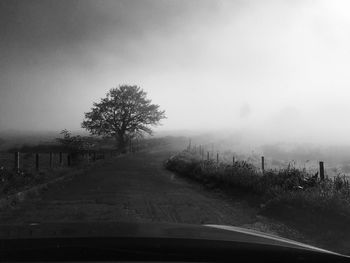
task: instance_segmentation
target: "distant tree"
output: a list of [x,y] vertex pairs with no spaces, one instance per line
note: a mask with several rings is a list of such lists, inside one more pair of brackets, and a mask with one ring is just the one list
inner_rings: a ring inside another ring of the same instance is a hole
[[146,134],[152,134],[151,126],[159,125],[160,120],[165,118],[165,111],[159,110],[159,105],[152,104],[150,99],[147,99],[147,93],[137,86],[122,85],[117,88],[111,88],[104,99],[103,97],[99,103],[93,103],[93,106],[90,112],[85,113],[85,119],[82,123],[82,127],[88,130],[91,134],[114,137],[117,141],[120,149],[125,152],[126,144],[129,139]]

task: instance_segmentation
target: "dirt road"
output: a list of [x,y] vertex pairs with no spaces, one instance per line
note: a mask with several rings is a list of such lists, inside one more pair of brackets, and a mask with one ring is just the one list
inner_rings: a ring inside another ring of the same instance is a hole
[[44,222],[51,221],[135,221],[177,222],[199,224],[209,223],[241,226],[255,229],[307,242],[301,235],[280,223],[258,216],[257,209],[251,206],[245,201],[239,198],[229,198],[224,195],[206,190],[198,184],[179,177],[164,169],[162,163],[171,153],[167,150],[162,149],[144,153],[140,153],[107,160],[101,165],[94,167],[88,172],[69,181],[51,188],[37,197],[19,204],[13,208],[0,212],[0,223]]

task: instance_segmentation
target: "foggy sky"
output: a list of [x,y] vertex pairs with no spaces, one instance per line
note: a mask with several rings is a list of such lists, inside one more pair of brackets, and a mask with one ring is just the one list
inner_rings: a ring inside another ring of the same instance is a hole
[[206,129],[223,130],[240,130],[247,133],[258,133],[261,139],[350,142],[350,90],[350,16],[350,4],[346,1],[196,1],[94,1],[28,1],[0,0],[0,130],[12,129],[31,130],[79,130],[85,112],[111,88],[124,84],[139,85],[148,92],[150,98],[166,112],[167,118],[158,130]]

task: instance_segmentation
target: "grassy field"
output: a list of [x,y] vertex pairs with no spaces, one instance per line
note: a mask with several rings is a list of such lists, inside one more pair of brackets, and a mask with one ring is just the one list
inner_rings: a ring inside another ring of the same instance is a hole
[[202,150],[202,159],[207,159],[208,153],[211,160],[216,158],[219,152],[219,161],[228,164],[232,164],[232,157],[235,156],[235,159],[246,161],[251,164],[257,169],[261,169],[261,156],[265,156],[265,169],[284,169],[291,165],[301,170],[305,169],[309,173],[316,173],[319,169],[319,161],[323,161],[324,165],[325,175],[331,178],[340,174],[346,176],[350,181],[350,146],[346,145],[337,146],[315,145],[306,145],[294,143],[287,144],[268,144],[264,145],[258,144],[248,144],[240,143],[232,144],[230,140],[210,140],[210,138],[200,140],[195,136],[192,140],[188,140],[188,145],[192,145],[191,149],[198,152]]
[[[35,153],[24,153],[20,154],[20,170],[14,169],[14,154],[6,153],[0,153],[1,162],[0,171],[0,197],[6,196],[18,192],[59,177],[71,172],[84,168],[93,163],[92,160],[88,160],[87,158],[80,158],[70,165],[68,167],[67,160],[68,153],[62,154],[62,164],[59,163],[59,154],[57,153],[53,154],[52,168],[49,164],[49,154],[43,153],[39,154],[39,169],[37,170],[35,166]],[[98,156],[97,160],[102,158]]]
[[[233,192],[239,191],[243,194],[251,194],[260,209],[260,213],[263,215],[281,219],[309,231],[318,231],[324,235],[319,238],[333,240],[341,235],[349,235],[349,231],[345,231],[350,223],[350,189],[349,182],[344,176],[336,176],[331,179],[327,178],[322,181],[312,173],[308,173],[306,169],[301,169],[297,168],[292,165],[282,169],[271,169],[267,170],[263,173],[253,165],[246,161],[236,161],[230,164],[213,160],[203,160],[200,154],[186,150],[168,159],[165,164],[166,168],[178,174],[195,180],[212,188],[223,189]],[[320,229],[328,229],[324,233]]]
[[[20,153],[20,168],[21,170],[30,171],[35,170],[35,167],[36,157],[34,152],[28,152],[26,153]],[[4,152],[0,152],[0,167],[3,167],[5,169],[10,170],[14,168],[15,166],[15,157],[14,153]],[[39,156],[39,165],[40,169],[46,169],[50,167],[50,154],[48,153],[40,153]],[[58,167],[60,166],[59,161],[59,153],[53,153],[52,166],[54,167]],[[62,156],[62,166],[67,166],[67,153],[63,153]]]
[[[113,148],[115,145],[114,141],[105,141],[96,148],[95,155],[86,153],[73,153],[64,152],[65,149],[59,145],[52,142],[49,144],[25,145],[10,148],[6,151],[0,152],[0,197],[8,195],[50,180],[75,170],[83,168],[93,163],[94,159],[106,159],[119,154],[117,149]],[[183,147],[184,143],[184,138],[178,137],[166,137],[162,138],[150,138],[139,141],[129,150],[136,151],[148,150],[161,145],[171,148]],[[15,165],[15,152],[20,152],[19,170]],[[39,169],[36,169],[36,154],[39,154]],[[62,152],[62,163],[59,162],[59,153]],[[50,168],[50,153],[52,153],[52,165]],[[68,155],[70,155],[70,166],[68,166]]]

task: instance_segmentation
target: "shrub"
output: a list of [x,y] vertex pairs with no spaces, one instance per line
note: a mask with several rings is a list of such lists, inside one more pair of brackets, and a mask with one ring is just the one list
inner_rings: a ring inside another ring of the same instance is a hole
[[305,169],[298,169],[291,165],[283,169],[266,170],[263,174],[252,165],[244,161],[237,161],[232,165],[217,163],[211,160],[202,161],[199,156],[188,151],[183,151],[167,160],[166,164],[166,168],[177,173],[205,183],[220,183],[249,192],[260,195],[265,202],[263,212],[272,214],[284,210],[292,208],[294,209],[312,212],[316,212],[316,214],[328,214],[350,219],[350,191],[349,182],[343,177],[339,175],[332,180],[328,179],[321,181],[317,179],[317,174],[313,174],[307,173]]

